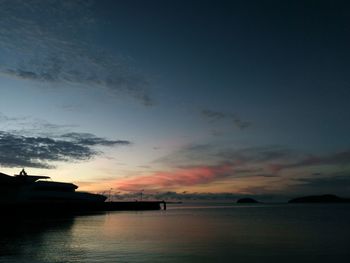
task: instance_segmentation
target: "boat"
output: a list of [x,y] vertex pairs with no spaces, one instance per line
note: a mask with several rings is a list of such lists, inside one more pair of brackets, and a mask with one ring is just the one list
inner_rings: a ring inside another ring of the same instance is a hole
[[51,178],[47,176],[28,175],[23,171],[19,174],[12,176],[2,173],[0,173],[0,203],[8,202],[13,203],[23,203],[46,202],[83,202],[96,203],[103,202],[108,198],[104,195],[75,191],[79,187],[76,185],[71,183],[67,183],[51,181],[44,181]]
[[85,212],[128,210],[161,210],[161,203],[166,210],[166,205],[164,201],[128,201],[106,202],[107,197],[103,195],[86,192],[76,191],[78,186],[71,183],[49,181],[50,176],[28,175],[23,169],[20,173],[13,176],[8,175],[0,172],[0,211],[4,214],[14,214],[23,213],[40,214],[44,213]]

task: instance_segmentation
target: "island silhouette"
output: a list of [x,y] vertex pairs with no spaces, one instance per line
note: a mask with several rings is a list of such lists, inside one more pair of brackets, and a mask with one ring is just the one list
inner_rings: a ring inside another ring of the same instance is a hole
[[294,198],[288,201],[288,203],[350,203],[350,198],[344,198],[331,194],[327,194],[323,195],[316,195],[306,196]]

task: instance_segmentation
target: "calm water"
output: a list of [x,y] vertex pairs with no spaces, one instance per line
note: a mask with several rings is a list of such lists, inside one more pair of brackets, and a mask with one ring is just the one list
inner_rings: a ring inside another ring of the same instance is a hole
[[253,205],[187,204],[170,206],[167,211],[129,212],[114,212],[103,214],[62,218],[40,219],[33,220],[24,218],[9,222],[2,222],[0,229],[0,262],[194,262],[331,262],[350,262],[350,205]]

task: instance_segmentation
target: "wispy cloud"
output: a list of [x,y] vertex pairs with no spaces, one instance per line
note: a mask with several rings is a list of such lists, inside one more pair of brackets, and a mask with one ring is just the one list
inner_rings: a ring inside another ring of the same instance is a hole
[[193,144],[182,147],[181,149],[155,160],[156,163],[163,163],[175,167],[185,165],[209,163],[215,164],[218,163],[233,163],[237,165],[269,163],[275,163],[273,162],[282,163],[291,162],[303,157],[304,155],[288,148],[276,145],[271,145],[259,147],[251,147],[238,149],[233,147],[208,144]]
[[[305,188],[313,191],[317,188],[317,184],[322,184],[323,190],[327,189],[326,184],[327,180],[321,179],[328,175],[331,182],[335,172],[341,171],[344,173],[350,166],[350,151],[345,151],[329,153],[310,154],[280,146],[274,145],[236,149],[232,147],[206,144],[201,145],[190,145],[161,158],[154,162],[173,168],[176,172],[167,173],[155,173],[151,176],[144,177],[142,182],[146,185],[148,180],[154,183],[160,183],[167,178],[166,182],[173,181],[175,185],[187,186],[187,179],[179,176],[175,173],[181,171],[191,174],[193,169],[201,167],[221,167],[223,164],[227,169],[224,176],[219,173],[213,173],[209,181],[198,181],[198,184],[208,184],[228,178],[231,183],[238,178],[248,183],[241,190],[245,192],[256,193],[260,193],[276,191],[282,191],[281,187],[286,191],[291,191],[294,189],[302,189],[293,186],[304,184]],[[348,175],[350,179],[350,174],[345,174],[337,182],[347,180]],[[335,192],[336,186],[329,187],[329,191]],[[189,178],[197,178],[194,173],[193,177],[189,176]],[[321,172],[326,173],[323,176]],[[254,184],[259,181],[258,185]],[[339,191],[343,188],[339,187]]]
[[[252,147],[236,149],[232,147],[207,144],[192,144],[184,147],[168,155],[158,159],[155,162],[169,165],[174,167],[190,165],[192,163],[197,164],[210,163],[231,163],[244,168],[240,171],[247,173],[246,166],[255,167],[255,168],[260,167],[258,170],[262,171],[264,170],[277,173],[289,169],[289,170],[316,166],[345,166],[350,165],[350,150],[346,150],[327,153],[312,154],[282,146],[274,145],[270,145],[258,147]],[[267,169],[262,169],[263,166]],[[255,173],[257,169],[254,169]]]
[[86,146],[92,146],[99,145],[103,146],[124,145],[131,145],[130,141],[124,140],[109,140],[104,138],[98,137],[90,133],[84,133],[70,132],[72,133],[67,133],[60,136],[61,138],[66,139],[67,139],[78,144]]
[[0,123],[16,122],[22,121],[27,119],[27,117],[11,117],[7,116],[0,112]]
[[215,123],[221,121],[227,121],[231,123],[236,127],[240,129],[244,129],[252,125],[251,124],[251,123],[247,121],[243,120],[236,114],[232,113],[228,113],[220,111],[215,111],[208,109],[204,109],[201,111],[201,115],[207,119],[210,123]]
[[7,116],[0,112],[0,130],[6,131],[14,135],[33,136],[50,137],[59,136],[65,133],[69,133],[70,130],[77,127],[77,125],[69,124],[54,124],[42,119],[34,118],[27,116],[16,116],[18,117]]
[[148,172],[148,174],[144,175],[121,179],[112,183],[117,189],[125,191],[137,191],[137,189],[159,190],[166,189],[178,189],[184,187],[205,185],[225,180],[229,180],[241,178],[247,179],[248,178],[271,179],[279,177],[279,173],[271,169],[270,165],[275,162],[287,163],[298,155],[292,151],[282,147],[274,146],[240,149],[224,149],[208,144],[204,145],[191,145],[158,160],[154,163],[160,163],[169,167],[169,168],[162,171]]
[[335,165],[339,166],[343,166],[350,165],[350,150],[346,150],[348,151],[343,151],[332,153],[321,155],[308,155],[304,158],[298,161],[285,164],[275,164],[274,169],[277,170],[291,169],[296,168],[314,166]]
[[[163,193],[167,191],[181,191],[188,190],[193,192],[189,195],[167,194],[163,198],[206,198],[206,194],[192,193],[195,191],[204,192],[212,187],[233,193],[237,196],[246,195],[258,196],[277,195],[287,200],[297,194],[320,193],[331,193],[344,195],[349,188],[350,168],[350,160],[347,152],[338,152],[313,155],[311,160],[310,154],[280,146],[274,145],[236,149],[232,147],[207,144],[201,145],[190,145],[179,150],[154,162],[154,167],[160,165],[165,168],[158,169],[150,168],[140,174],[134,173],[128,177],[98,181],[99,189],[109,188],[128,193],[123,197],[128,197],[143,190],[149,193],[154,197],[156,193]],[[208,198],[216,198],[209,194]]]
[[90,39],[94,39],[99,25],[97,16],[93,12],[94,1],[84,1],[78,0],[68,1],[6,0],[0,0],[0,54],[2,58],[0,72],[7,75],[22,79],[51,83],[80,84],[85,86],[103,89],[117,96],[131,96],[147,106],[154,104],[149,92],[150,88],[150,79],[132,66],[130,60],[125,56],[117,56],[95,45]]

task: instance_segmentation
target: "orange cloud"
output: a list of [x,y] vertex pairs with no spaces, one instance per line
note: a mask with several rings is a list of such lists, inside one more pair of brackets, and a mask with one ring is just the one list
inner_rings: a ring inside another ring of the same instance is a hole
[[222,164],[224,165],[212,166],[203,166],[193,167],[179,168],[174,171],[166,172],[160,171],[153,174],[123,179],[114,182],[114,187],[123,191],[134,191],[142,189],[147,189],[151,190],[160,189],[170,189],[183,186],[190,186],[209,183],[226,177],[232,174],[232,164]]

